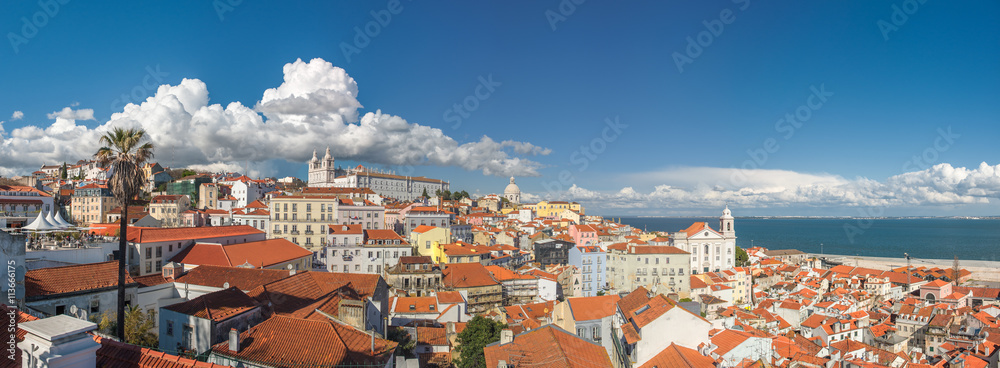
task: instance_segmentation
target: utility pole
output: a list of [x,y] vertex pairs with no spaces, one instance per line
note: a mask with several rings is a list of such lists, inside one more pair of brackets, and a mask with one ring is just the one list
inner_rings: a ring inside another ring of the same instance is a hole
[[910,277],[911,273],[910,268],[910,257],[908,253],[904,253],[904,257],[906,260],[906,283],[907,287],[906,292],[909,293],[911,288],[910,281]]

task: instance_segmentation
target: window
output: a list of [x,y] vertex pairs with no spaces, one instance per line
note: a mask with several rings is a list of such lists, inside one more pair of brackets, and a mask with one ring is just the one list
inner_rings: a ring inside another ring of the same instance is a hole
[[710,245],[706,244],[704,246],[704,253],[707,254],[709,253],[709,246]]
[[148,261],[145,264],[146,273],[151,273],[152,271],[152,262]]
[[659,258],[655,258],[655,264],[659,264],[660,263],[660,259]]
[[156,257],[160,258],[161,256],[162,258],[162,246],[157,246],[156,249]]
[[332,265],[331,268],[331,272],[338,272],[338,266],[336,265]]
[[152,249],[151,247],[145,249],[145,258],[147,259],[151,259],[152,257]]
[[167,322],[166,320],[166,334],[169,336],[173,336],[174,332],[173,333],[174,328],[174,325],[172,320],[168,320]]
[[162,271],[162,260],[157,260],[156,263],[156,269],[155,267],[156,272],[158,272]]
[[168,252],[172,252],[173,250],[173,244],[169,244],[168,247]]

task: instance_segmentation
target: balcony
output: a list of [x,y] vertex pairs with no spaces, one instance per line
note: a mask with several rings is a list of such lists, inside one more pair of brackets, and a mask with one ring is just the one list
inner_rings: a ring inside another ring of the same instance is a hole
[[314,235],[314,232],[310,230],[306,230],[304,233],[306,234],[304,235]]
[[298,235],[300,234],[298,230],[293,230],[289,232],[291,235]]
[[272,234],[278,235],[282,234],[282,231],[280,230],[274,230],[273,229]]

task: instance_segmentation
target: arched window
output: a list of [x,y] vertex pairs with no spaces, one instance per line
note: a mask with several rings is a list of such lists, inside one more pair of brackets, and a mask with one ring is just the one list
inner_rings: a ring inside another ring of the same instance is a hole
[[709,252],[709,246],[710,245],[706,244],[704,246],[704,253],[707,255]]
[[727,223],[727,231],[731,231],[731,227],[732,223]]

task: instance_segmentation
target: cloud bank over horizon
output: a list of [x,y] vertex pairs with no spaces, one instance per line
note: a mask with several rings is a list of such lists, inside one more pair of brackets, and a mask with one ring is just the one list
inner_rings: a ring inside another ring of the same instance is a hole
[[[67,107],[46,115],[55,122],[46,127],[30,125],[6,131],[0,121],[0,175],[7,176],[28,174],[44,164],[52,164],[90,158],[98,148],[98,138],[112,127],[140,127],[146,130],[155,148],[156,160],[167,166],[237,170],[245,162],[263,163],[255,170],[266,176],[275,166],[270,161],[279,159],[304,163],[311,158],[314,149],[324,150],[328,145],[335,157],[386,165],[424,165],[454,167],[496,176],[539,176],[540,163],[525,157],[550,154],[550,149],[519,141],[495,141],[486,135],[473,142],[459,143],[440,129],[408,122],[403,117],[382,113],[381,109],[361,114],[357,83],[342,69],[318,58],[306,63],[300,59],[283,66],[284,80],[278,87],[267,89],[252,108],[236,100],[227,104],[210,104],[208,86],[199,79],[183,79],[178,85],[160,85],[154,95],[139,104],[128,104],[104,123],[94,128],[78,125],[77,121],[94,120],[93,110]],[[11,118],[20,119],[24,114],[18,111]]]
[[591,190],[575,184],[560,192],[524,193],[523,198],[530,202],[544,199],[574,201],[593,205],[594,209],[607,213],[638,212],[653,214],[670,214],[703,213],[702,209],[729,206],[746,209],[847,208],[862,214],[881,215],[885,209],[895,207],[989,205],[992,199],[1000,198],[1000,164],[992,166],[984,162],[975,168],[955,167],[947,163],[941,163],[926,169],[892,176],[883,181],[861,177],[850,179],[831,174],[810,174],[784,170],[747,170],[723,168],[695,167],[672,168],[660,171],[626,175],[622,181],[628,183],[653,180],[657,182],[650,191],[637,191],[634,186],[626,186],[616,191]]

